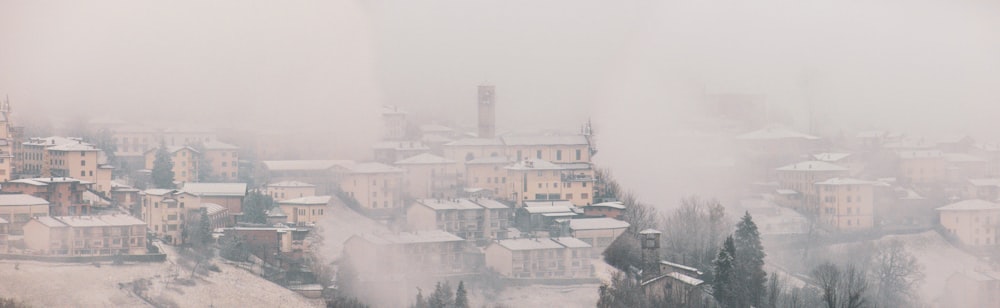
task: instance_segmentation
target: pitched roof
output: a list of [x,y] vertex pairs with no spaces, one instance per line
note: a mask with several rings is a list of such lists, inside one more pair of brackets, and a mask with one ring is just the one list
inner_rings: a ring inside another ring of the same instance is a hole
[[46,216],[42,216],[38,217],[35,217],[35,221],[36,220],[46,226],[51,227],[67,227],[67,225],[52,217]]
[[15,206],[38,205],[47,205],[50,203],[44,199],[29,195],[25,194],[0,194],[0,206]]
[[885,186],[889,186],[881,182],[864,180],[852,178],[832,178],[824,181],[818,182],[814,184],[819,185],[868,185]]
[[207,141],[202,143],[203,148],[207,150],[238,150],[239,148],[238,146],[222,142],[216,140]]
[[[185,149],[189,150],[196,153],[201,153],[192,147],[188,146],[166,146],[165,149],[166,149],[168,153],[172,154]],[[158,151],[159,147],[153,147],[146,151],[145,153],[155,152]]]
[[953,163],[974,163],[979,162],[983,163],[987,162],[987,160],[979,157],[968,154],[962,153],[945,153],[943,155],[946,161]]
[[826,162],[820,161],[805,161],[777,168],[777,170],[782,171],[847,171],[848,169],[844,167]]
[[426,124],[424,125],[420,125],[419,128],[421,132],[428,133],[447,133],[454,132],[454,129],[451,128],[443,125],[435,124]]
[[445,146],[502,146],[505,144],[498,139],[472,138],[464,138],[452,142],[446,143]]
[[67,143],[65,144],[48,147],[45,149],[52,151],[99,151],[101,150],[90,144],[84,143]]
[[371,147],[374,149],[383,149],[406,150],[416,150],[423,151],[431,149],[418,141],[381,141],[376,143]]
[[573,203],[567,200],[530,200],[523,202],[525,207],[534,207],[557,206],[561,206],[569,208],[576,207]]
[[404,159],[395,162],[395,164],[400,165],[406,165],[429,164],[452,164],[456,161],[428,153],[423,153]]
[[569,222],[569,228],[573,230],[594,230],[617,229],[623,229],[627,228],[631,225],[627,222],[611,218],[587,218],[583,219],[571,219]]
[[815,140],[821,139],[818,137],[798,132],[779,125],[770,125],[764,128],[737,136],[736,139],[743,140],[769,140],[792,139]]
[[587,207],[608,207],[622,210],[626,209],[623,203],[619,201],[612,201],[610,202],[605,202],[593,204],[586,206]]
[[897,154],[900,159],[906,159],[929,158],[939,158],[944,155],[942,151],[936,150],[915,150],[911,151],[898,151]]
[[273,183],[266,185],[269,187],[316,187],[316,185],[298,181],[282,181],[280,182]]
[[526,160],[518,161],[511,165],[505,167],[505,169],[512,170],[519,170],[523,171],[528,170],[561,170],[565,169],[561,166],[544,160],[538,159],[524,159]]
[[358,163],[342,165],[342,167],[346,169],[352,173],[399,173],[405,171],[399,168],[376,162],[361,162],[363,163]]
[[8,182],[15,183],[20,183],[38,186],[46,186],[53,183],[66,183],[77,182],[81,184],[94,184],[91,182],[68,177],[46,177],[44,178],[35,178],[12,180]]
[[975,199],[965,200],[950,204],[946,206],[937,208],[936,210],[941,211],[952,211],[975,210],[1000,210],[1000,204],[983,200]]
[[270,171],[282,171],[305,170],[325,170],[333,168],[333,167],[353,163],[353,161],[347,160],[279,160],[275,161],[264,161],[260,162]]
[[835,162],[841,160],[851,155],[851,153],[835,153],[829,152],[827,153],[820,153],[812,155],[813,159],[818,160],[816,161]]
[[5,224],[9,223],[9,222],[1,217],[0,218],[0,224]]
[[199,196],[245,196],[247,191],[247,183],[185,183],[182,189],[186,192]]
[[562,206],[526,206],[521,208],[529,214],[537,214],[558,213],[574,213],[570,207]]
[[88,216],[62,216],[52,217],[55,219],[70,227],[97,227],[120,226],[146,225],[146,223],[132,216],[123,214],[121,215],[110,215]]
[[303,197],[292,199],[287,200],[279,201],[279,204],[289,204],[312,205],[324,205],[329,204],[332,197],[330,196],[306,196],[308,197]]
[[476,158],[465,162],[466,165],[473,164],[500,164],[507,165],[515,161],[505,156],[490,156],[486,157]]
[[31,138],[26,142],[21,143],[24,145],[43,146],[56,146],[66,144],[77,143],[82,142],[82,138],[76,137],[71,137],[49,136],[51,137],[35,138]]
[[995,186],[1000,187],[1000,178],[985,178],[981,179],[969,179],[968,181],[971,185],[976,186]]
[[578,239],[570,237],[561,237],[557,238],[525,238],[498,240],[496,244],[509,250],[530,250],[553,249],[576,248],[588,248],[592,246]]
[[588,145],[589,143],[585,135],[526,135],[524,136],[505,136],[501,137],[504,144],[508,146],[543,145]]
[[201,203],[201,207],[207,208],[206,209],[207,214],[211,215],[222,212],[226,210],[226,208],[220,205],[213,203]]

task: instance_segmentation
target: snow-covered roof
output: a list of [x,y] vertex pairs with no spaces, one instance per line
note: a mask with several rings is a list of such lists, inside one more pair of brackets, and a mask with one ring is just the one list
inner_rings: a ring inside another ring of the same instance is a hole
[[908,159],[931,158],[939,158],[944,155],[942,151],[936,150],[914,150],[910,151],[897,151],[897,156],[901,159]]
[[566,170],[590,170],[593,166],[589,163],[582,162],[580,163],[557,163],[555,164]]
[[820,153],[812,155],[813,159],[817,161],[834,162],[839,161],[851,155],[850,153],[835,153],[830,152],[826,153]]
[[618,229],[623,229],[627,228],[631,225],[627,222],[612,218],[586,218],[582,219],[571,219],[569,222],[569,228],[573,230],[595,230]]
[[984,159],[976,156],[968,154],[962,153],[945,153],[943,155],[946,161],[953,163],[984,163],[988,161]]
[[44,178],[38,178],[20,179],[8,181],[14,183],[20,183],[38,186],[46,186],[53,183],[67,183],[76,182],[82,184],[94,184],[91,182],[68,177],[46,177]]
[[424,199],[416,200],[416,203],[434,210],[479,210],[484,208],[470,199],[462,198],[456,199]]
[[968,181],[971,185],[976,186],[993,186],[1000,187],[1000,178],[984,178],[980,179],[969,179]]
[[496,244],[509,250],[515,251],[524,250],[560,249],[569,248],[588,248],[592,246],[578,239],[566,237],[560,238],[523,238],[499,240]]
[[247,189],[247,183],[185,183],[182,189],[186,192],[199,196],[245,196]]
[[89,216],[64,216],[52,217],[55,219],[70,227],[110,227],[121,226],[146,225],[146,223],[132,216],[123,214],[121,215],[111,215]]
[[399,168],[384,164],[376,162],[363,162],[361,163],[347,164],[340,166],[352,173],[400,173],[405,170]]
[[0,218],[0,224],[5,224],[9,223],[9,222],[1,217]]
[[426,124],[419,127],[420,131],[424,133],[449,133],[454,132],[454,129],[443,125],[435,124]]
[[780,195],[795,195],[799,194],[799,192],[794,190],[788,189],[776,189],[775,192]]
[[44,199],[29,195],[25,194],[0,194],[0,206],[15,206],[38,205],[47,205],[50,203]]
[[48,147],[45,149],[52,151],[99,151],[101,150],[90,144],[84,143],[67,143],[65,144]]
[[654,229],[648,228],[650,229],[645,229],[639,232],[639,234],[660,234],[663,232]]
[[487,157],[476,158],[465,162],[466,165],[473,164],[502,164],[507,165],[515,161],[505,156],[491,156]]
[[206,141],[202,143],[204,149],[209,150],[238,150],[239,148],[238,146],[218,141],[214,140]]
[[46,226],[51,227],[67,227],[67,225],[52,217],[46,216],[41,216],[39,217],[35,217],[34,219],[38,221],[40,223]]
[[464,138],[445,144],[445,146],[502,146],[505,144],[498,139],[474,138]]
[[168,194],[176,193],[180,192],[180,191],[173,189],[159,189],[153,188],[155,189],[148,189],[141,192],[141,194],[148,195],[155,195],[160,196]]
[[684,270],[701,274],[702,272],[696,268],[676,263],[670,262],[665,260],[661,260],[660,262],[661,264],[680,269]]
[[226,208],[220,205],[213,203],[201,203],[201,207],[206,208],[207,214],[211,215],[222,212],[226,210]]
[[510,207],[498,201],[492,199],[482,198],[472,200],[481,206],[488,209],[509,209]]
[[547,145],[587,145],[589,143],[585,135],[537,135],[529,136],[525,136],[505,136],[501,137],[504,144],[508,146],[524,146]]
[[374,149],[383,149],[406,150],[417,150],[424,151],[431,149],[418,141],[381,141],[376,143],[371,147]]
[[765,128],[740,135],[736,137],[736,139],[743,140],[771,140],[792,139],[815,140],[821,139],[818,137],[798,132],[779,125],[770,125]]
[[684,283],[692,286],[696,286],[700,285],[705,282],[699,279],[688,276],[682,273],[677,272],[673,272],[665,275],[669,277],[675,279]]
[[880,182],[864,180],[852,178],[833,178],[823,181],[815,183],[817,185],[871,185],[886,186],[886,184]]
[[865,131],[859,132],[856,134],[856,138],[881,138],[887,135],[887,132],[883,131],[879,131],[875,130],[877,131]]
[[811,172],[814,171],[818,172],[829,171],[847,171],[848,169],[844,167],[830,163],[821,161],[805,161],[777,168],[777,170],[782,171],[807,171]]
[[561,166],[544,160],[538,159],[525,159],[505,167],[505,169],[510,170],[519,170],[523,171],[528,170],[561,170],[565,169]]
[[315,187],[316,185],[298,181],[282,181],[280,182],[273,183],[266,185],[269,187]]
[[610,201],[612,202],[595,203],[597,204],[588,205],[588,207],[606,207],[618,209],[623,210],[625,209],[625,205],[622,202],[618,201]]
[[404,159],[395,162],[395,164],[400,165],[430,164],[452,164],[456,161],[428,153],[423,153]]
[[78,143],[82,142],[82,138],[76,137],[71,137],[49,136],[51,137],[36,138],[30,138],[27,142],[23,142],[22,145],[37,146],[56,146],[65,144]]
[[430,134],[422,136],[421,140],[428,143],[435,144],[443,144],[447,143],[455,141],[454,140],[450,138],[438,135],[433,134]]
[[260,162],[269,170],[276,171],[314,170],[325,170],[333,168],[333,167],[353,163],[353,161],[347,160],[280,160],[276,161],[264,161]]
[[533,214],[558,213],[574,213],[570,207],[562,206],[526,206],[522,208],[528,213]]
[[279,201],[279,204],[286,204],[309,205],[325,205],[329,203],[332,198],[331,196],[306,196],[308,197],[303,197],[292,199],[287,200]]
[[405,115],[408,113],[407,112],[394,105],[382,105],[381,112],[384,115]]
[[946,206],[937,208],[937,210],[942,211],[954,211],[977,210],[1000,210],[1000,204],[983,200],[977,199],[972,199],[970,200],[965,200],[950,204]]
[[567,248],[589,248],[593,246],[576,238],[570,237],[556,237],[554,238],[549,238],[553,241]]
[[529,201],[523,201],[525,207],[535,207],[556,206],[561,206],[569,208],[573,208],[575,205],[571,202],[567,200],[533,200]]
[[[168,151],[167,152],[172,154],[185,149],[195,153],[201,153],[192,147],[188,146],[167,146],[164,148]],[[149,153],[158,151],[159,147],[155,147],[146,151],[146,153]]]

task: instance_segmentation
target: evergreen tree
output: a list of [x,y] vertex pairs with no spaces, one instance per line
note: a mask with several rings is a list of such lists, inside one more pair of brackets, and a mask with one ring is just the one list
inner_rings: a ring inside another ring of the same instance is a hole
[[760,238],[759,231],[750,214],[747,211],[737,226],[735,234],[735,252],[734,261],[735,277],[737,277],[735,292],[738,299],[738,306],[743,307],[762,307],[764,297],[766,290],[767,274],[763,268],[764,264],[765,253]]
[[[274,207],[274,199],[270,196],[263,193],[258,190],[251,190],[244,199],[243,206],[243,214],[242,219],[244,222],[257,223],[266,223],[267,216],[266,212]],[[291,215],[293,213],[286,213],[287,215]]]
[[199,242],[202,245],[206,245],[212,242],[212,229],[210,220],[208,215],[207,208],[203,207],[200,210],[200,219],[198,231],[198,236],[195,240]]
[[164,142],[160,146],[156,152],[151,175],[153,184],[156,188],[171,189],[176,188],[174,181],[175,174],[173,170],[174,164],[171,158],[171,154],[167,149]]
[[469,304],[466,290],[464,286],[464,281],[460,281],[460,282],[457,288],[455,297],[454,306],[456,308],[469,308]]
[[439,282],[435,285],[435,290],[432,294],[428,300],[429,308],[443,308],[450,307],[453,303],[453,294],[449,283],[447,281],[443,284]]
[[713,262],[714,266],[713,297],[719,302],[722,307],[730,308],[737,307],[737,294],[735,294],[736,280],[738,277],[735,272],[734,263],[734,255],[736,252],[733,236],[727,237],[716,258]]
[[429,306],[428,302],[427,301],[424,297],[420,288],[416,288],[418,289],[418,293],[416,296],[416,301],[414,305],[411,307],[416,308],[428,308]]

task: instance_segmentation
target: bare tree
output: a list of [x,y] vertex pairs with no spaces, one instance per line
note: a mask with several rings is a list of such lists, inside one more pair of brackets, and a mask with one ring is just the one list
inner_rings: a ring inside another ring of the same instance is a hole
[[865,271],[852,264],[847,265],[845,269],[841,270],[837,265],[827,262],[816,267],[812,272],[813,277],[821,290],[823,302],[825,303],[827,308],[860,308],[870,306],[868,295],[869,283]]
[[664,227],[663,242],[663,256],[673,261],[704,269],[710,268],[717,251],[725,238],[730,232],[731,225],[725,216],[725,210],[719,202],[713,199],[705,200],[693,196],[681,200],[681,207],[677,209],[668,216],[664,215],[661,220]]
[[912,290],[923,278],[923,272],[915,257],[907,251],[903,242],[894,240],[887,244],[878,246],[872,259],[871,274],[877,286],[876,301],[879,307],[898,307],[907,306],[913,298]]
[[651,206],[640,202],[631,191],[621,195],[621,200],[626,208],[623,214],[623,219],[630,224],[628,230],[631,234],[638,235],[640,231],[651,228],[656,229],[658,228],[657,216],[658,218],[657,210]]

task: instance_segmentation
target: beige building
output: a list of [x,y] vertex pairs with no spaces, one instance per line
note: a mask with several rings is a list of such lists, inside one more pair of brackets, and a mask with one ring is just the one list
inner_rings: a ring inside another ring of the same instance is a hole
[[266,194],[270,196],[277,201],[306,197],[315,196],[316,194],[316,185],[306,183],[297,181],[280,181],[282,182],[271,183],[266,186]]
[[459,189],[458,180],[458,172],[456,169],[455,161],[431,154],[425,153],[394,162],[396,166],[405,170],[404,185],[406,194],[408,198],[418,199],[427,198],[452,198],[456,196]]
[[503,156],[496,157],[488,157],[478,158],[465,162],[465,187],[471,189],[481,189],[487,191],[496,198],[504,200],[511,200],[512,198],[510,185],[508,183],[508,171],[505,167],[515,162]]
[[116,145],[116,156],[123,157],[143,157],[148,150],[157,148],[160,144],[161,136],[158,130],[151,128],[139,126],[132,126],[128,127],[119,127],[114,129],[112,137]]
[[1000,204],[982,200],[973,199],[961,201],[936,209],[940,214],[940,224],[946,231],[957,238],[962,244],[970,246],[993,246],[998,244],[998,239],[1000,235]]
[[832,178],[815,184],[819,193],[820,202],[819,215],[819,222],[826,228],[837,231],[851,231],[870,230],[874,225],[875,210],[874,205],[874,187],[882,184],[874,182],[848,178]]
[[381,116],[383,127],[383,131],[382,138],[385,140],[400,140],[406,137],[408,125],[407,122],[407,112],[395,106],[383,105],[382,107]]
[[971,179],[967,181],[967,184],[963,193],[965,199],[977,199],[993,201],[1000,201],[1000,178],[983,178],[979,179]]
[[405,232],[386,234],[360,233],[351,237],[344,243],[344,250],[354,264],[361,276],[407,274],[425,278],[429,275],[441,275],[467,273],[470,269],[467,262],[467,249],[471,247],[466,241],[459,237],[444,231],[434,230],[433,231]]
[[591,246],[581,240],[569,237],[562,237],[558,238],[525,238],[501,240],[490,244],[485,250],[485,261],[487,267],[506,277],[515,278],[588,278],[593,276],[593,270],[590,259]]
[[[174,178],[175,182],[185,183],[192,182],[198,182],[198,153],[194,148],[187,146],[166,146],[167,150],[171,157],[173,164]],[[154,164],[158,148],[153,148],[145,153],[145,168],[151,170],[154,168]]]
[[21,175],[26,176],[30,175],[40,177],[71,177],[94,183],[93,189],[106,195],[110,193],[113,167],[106,164],[107,158],[103,151],[91,144],[85,143],[79,138],[67,138],[55,136],[44,138],[32,138],[23,144],[24,154],[25,159],[23,165],[26,170]]
[[785,198],[778,200],[780,204],[786,206],[794,208],[805,213],[817,214],[819,202],[819,195],[815,183],[838,177],[848,176],[848,169],[838,165],[820,161],[805,161],[781,167],[776,169],[776,174],[779,186],[779,194],[783,195]]
[[58,146],[66,144],[81,143],[83,139],[74,137],[65,137],[53,136],[42,138],[31,138],[22,144],[23,157],[23,161],[22,165],[24,169],[21,173],[28,176],[36,176],[38,177],[49,174],[42,171],[48,172],[49,168],[55,163],[54,158],[50,157],[47,148]]
[[631,225],[627,222],[611,218],[585,218],[581,219],[570,219],[568,222],[569,235],[582,241],[593,247],[592,256],[600,256],[601,253]]
[[201,143],[203,154],[205,161],[210,162],[212,175],[211,173],[210,177],[222,182],[229,182],[239,180],[239,152],[239,147],[229,144],[213,140]]
[[477,241],[501,239],[506,239],[512,213],[510,207],[494,200],[486,199],[460,199],[427,199],[417,200],[407,208],[406,214],[407,224],[411,229],[423,231],[430,230],[442,230],[456,235],[470,241]]
[[165,243],[173,245],[178,245],[184,242],[182,234],[185,226],[188,209],[198,209],[201,203],[197,196],[189,193],[177,190],[159,189],[149,189],[141,192],[142,204],[142,219],[157,238],[160,238]]
[[943,152],[936,150],[913,150],[911,151],[900,151],[896,153],[899,159],[899,168],[897,177],[901,183],[908,184],[927,184],[944,183],[947,179],[948,175],[947,171],[948,163],[945,159]]
[[506,136],[502,137],[502,141],[506,148],[506,156],[519,160],[532,159],[549,161],[555,163],[590,163],[592,153],[590,141],[586,135],[535,135],[533,136]]
[[340,185],[342,191],[348,196],[356,201],[361,208],[379,213],[387,214],[403,208],[403,200],[402,195],[404,170],[376,162],[347,164],[337,168],[341,180]]
[[339,174],[337,174],[337,170],[343,170],[342,166],[354,164],[355,162],[348,160],[274,160],[272,161],[262,161],[258,169],[260,174],[255,177],[264,178],[269,182],[292,181],[302,181],[316,185],[316,193],[321,195],[332,194],[340,187],[341,183]]
[[543,160],[533,159],[526,159],[505,167],[508,173],[512,201],[519,202],[529,200],[567,200],[577,206],[585,206],[593,203],[593,194],[594,186],[593,171],[589,169],[572,169]]
[[296,224],[314,224],[326,215],[330,214],[329,210],[332,198],[331,196],[310,196],[280,201],[278,204],[282,211],[287,215],[288,223]]
[[431,149],[419,141],[381,141],[373,145],[372,148],[375,161],[384,163],[391,164],[399,160],[405,159],[419,154],[431,152]]
[[38,217],[28,222],[25,226],[25,234],[24,241],[27,248],[38,254],[80,256],[111,255],[133,255],[146,253],[146,223],[134,217],[126,215],[101,215],[99,216],[72,216]]
[[247,184],[243,183],[185,183],[183,186],[183,191],[199,197],[201,202],[218,204],[226,208],[229,214],[232,218],[230,223],[235,223],[235,218],[241,216],[243,212],[242,204],[247,194]]
[[490,157],[500,157],[505,156],[505,147],[501,140],[497,139],[466,138],[444,144],[442,148],[443,156],[456,162],[456,170],[462,171],[465,170],[465,162],[479,158]]
[[89,215],[92,204],[84,200],[84,196],[94,183],[73,178],[63,177],[43,177],[45,178],[21,179],[15,180],[3,183],[0,191],[7,193],[16,193],[25,194],[41,198],[49,202],[49,207],[48,214],[56,216],[73,215]]
[[0,194],[0,219],[3,219],[9,223],[8,228],[11,235],[19,235],[23,234],[23,226],[34,217],[49,216],[49,202],[40,198],[24,194]]

